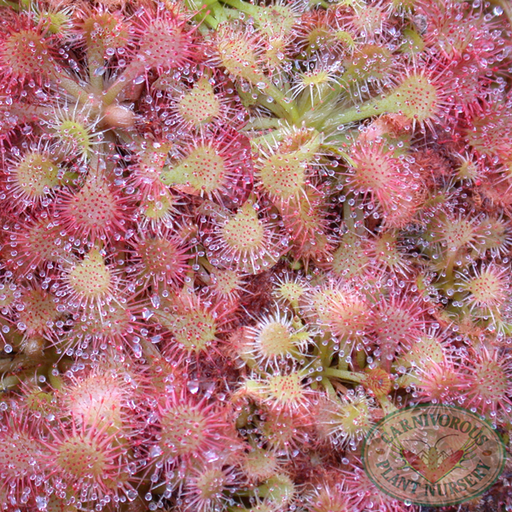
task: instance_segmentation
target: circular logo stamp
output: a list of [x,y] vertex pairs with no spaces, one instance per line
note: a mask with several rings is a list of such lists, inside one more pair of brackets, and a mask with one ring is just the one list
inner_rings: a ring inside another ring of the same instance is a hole
[[505,460],[505,446],[491,425],[477,415],[459,407],[429,404],[422,404],[417,406],[399,410],[387,416],[372,428],[364,441],[362,457],[364,469],[372,481],[379,489],[392,497],[412,504],[430,506],[445,506],[457,504],[470,500],[486,491],[496,480],[502,471]]

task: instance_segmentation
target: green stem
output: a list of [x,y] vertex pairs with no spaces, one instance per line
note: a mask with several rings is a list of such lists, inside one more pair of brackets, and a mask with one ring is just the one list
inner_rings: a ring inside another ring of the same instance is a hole
[[99,155],[96,151],[91,153],[89,163],[89,171],[87,176],[87,180],[90,180],[102,176],[102,171],[100,165]]
[[258,118],[255,118],[251,120],[243,127],[243,131],[255,131],[273,129],[278,129],[282,127],[281,120],[278,118],[270,117],[262,117]]
[[212,20],[213,18],[216,24],[213,28],[217,28],[218,25],[227,21],[228,17],[226,14],[226,10],[219,4],[216,2],[211,5],[211,11],[213,15]]
[[0,373],[16,373],[22,370],[29,368],[29,371],[33,371],[34,366],[37,366],[38,362],[32,358],[27,356],[22,353],[18,353],[14,358],[10,358],[0,359]]
[[21,381],[19,377],[17,376],[8,376],[0,379],[0,392],[5,392],[17,386]]
[[457,252],[450,252],[452,253],[448,253],[446,264],[445,276],[446,282],[450,287],[453,285],[453,271],[457,255]]
[[338,363],[337,367],[338,369],[346,372],[349,366],[347,362],[344,358],[340,357],[338,359]]
[[366,119],[376,115],[380,115],[386,111],[380,101],[370,100],[370,101],[362,104],[334,114],[330,119],[326,120],[325,124],[326,130],[333,129],[341,125],[352,123]]
[[366,354],[364,350],[359,350],[357,351],[356,352],[356,362],[360,369],[361,369],[365,368],[366,364]]
[[198,258],[198,262],[202,267],[208,271],[208,273],[212,273],[215,270],[213,266],[208,260],[206,257],[202,256]]
[[286,135],[285,128],[281,127],[269,133],[251,139],[251,145],[258,147],[263,144],[267,144],[274,145],[277,143],[282,141]]
[[398,410],[396,406],[391,402],[387,396],[381,396],[377,397],[377,399],[385,415],[388,415],[397,411]]
[[68,75],[67,75],[63,69],[58,69],[58,72],[52,73],[52,79],[56,84],[62,88],[71,96],[77,99],[79,103],[84,103],[88,101],[90,94],[83,88],[73,79]]
[[223,8],[218,2],[218,0],[205,0],[201,2],[191,0],[193,1],[186,1],[186,4],[191,10],[196,12],[194,19],[198,22],[200,30],[204,23],[211,28],[216,29],[220,23],[224,22],[227,18]]
[[511,336],[512,334],[512,323],[502,322],[500,326],[500,331],[506,336]]
[[[332,343],[329,338],[325,338],[318,343],[317,344],[318,350],[318,354],[320,358],[321,362],[323,368],[329,368],[332,361],[333,351]],[[328,342],[324,344],[325,340]]]
[[193,1],[189,2],[186,2],[192,10],[196,10],[199,11],[203,9],[207,10],[206,9],[215,5],[219,5],[218,0],[203,0],[205,1],[197,2]]
[[[268,90],[268,95],[262,94],[265,98],[265,101],[259,103],[275,113],[277,113],[272,109],[274,102],[284,111],[284,117],[293,124],[296,124],[300,118],[300,116],[293,100],[291,100],[280,90],[274,85],[267,80],[266,81],[266,93]],[[268,102],[267,99],[270,95],[274,101]]]
[[8,7],[14,10],[15,11],[19,12],[20,8],[20,7],[17,3],[6,0],[1,0],[0,2],[0,6],[3,6]]
[[329,396],[329,397],[334,399],[337,395],[335,390],[332,384],[328,378],[324,377],[323,376],[321,383],[323,385]]
[[403,374],[397,381],[397,382],[401,388],[407,388],[408,386],[415,385],[420,385],[421,383],[419,379],[415,376],[411,374]]
[[349,203],[349,199],[353,196],[350,194],[346,194],[346,198],[343,204],[343,219],[349,231],[355,232],[354,219],[352,216],[352,208],[350,204]]
[[406,77],[403,82],[386,96],[375,97],[362,104],[337,113],[332,116],[324,117],[324,124],[326,129],[334,129],[340,126],[366,119],[373,116],[388,113],[401,114],[411,122],[423,124],[432,118],[438,110],[439,102],[439,92],[435,85],[425,76],[420,73]]
[[[349,192],[346,193],[346,198],[343,204],[343,220],[347,226],[348,230],[359,236],[364,236],[365,231],[364,222],[364,213],[362,209],[358,207],[359,202],[355,202],[351,207],[348,200],[353,199],[353,195]],[[352,214],[355,212],[355,215]]]
[[365,380],[366,376],[362,374],[349,371],[341,370],[333,368],[325,368],[321,373],[325,376],[330,377],[334,377],[346,381],[357,383],[361,383]]
[[397,348],[398,350],[398,341],[387,340],[389,342],[382,344],[381,349],[381,357],[380,355],[381,366],[386,372],[390,373],[391,371],[392,360],[395,359]]
[[53,117],[48,110],[48,107],[44,107],[40,106],[27,104],[23,103],[16,102],[9,108],[9,113],[19,117],[21,122],[31,122],[41,120],[49,121]]
[[302,118],[309,111],[314,111],[326,104],[332,104],[332,100],[340,94],[341,88],[328,83],[320,84],[314,87],[312,92],[308,86],[299,96],[296,102]]
[[161,363],[161,355],[157,348],[146,339],[147,338],[141,337],[140,343],[142,350],[144,356],[148,364],[152,365],[156,363],[157,365]]
[[103,50],[103,46],[99,47],[95,45],[87,47],[87,56],[89,76],[89,81],[93,90],[96,94],[100,94],[103,90],[103,77],[95,72],[104,65]]
[[207,24],[210,28],[215,30],[222,21],[220,21],[214,17],[209,14],[208,14],[202,18],[202,22]]
[[396,112],[396,97],[398,89],[390,92],[388,96],[372,98],[360,105],[356,105],[347,109],[333,109],[331,104],[335,103],[335,98],[340,96],[343,88],[340,84],[333,86],[332,90],[328,92],[321,105],[304,113],[303,118],[308,126],[312,126],[327,132],[335,131],[338,127],[359,121],[388,112]]
[[102,100],[105,105],[109,105],[113,103],[122,90],[141,74],[144,72],[144,63],[142,60],[138,60],[138,56],[136,56],[125,69],[121,76],[115,81],[105,93]]
[[290,305],[296,315],[298,315],[300,310],[300,306],[298,300],[292,300],[290,303]]
[[64,386],[64,382],[61,376],[57,374],[57,376],[53,375],[51,371],[48,372],[48,377],[50,385],[56,390],[58,391],[62,390]]
[[240,0],[222,0],[223,2],[240,11],[252,17],[256,17],[260,10],[260,7],[250,4],[244,2]]

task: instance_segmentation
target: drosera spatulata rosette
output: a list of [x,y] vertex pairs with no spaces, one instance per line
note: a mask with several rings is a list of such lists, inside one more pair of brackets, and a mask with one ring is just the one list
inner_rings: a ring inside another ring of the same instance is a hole
[[[0,351],[0,510],[11,512],[145,512],[150,509],[195,512],[339,512],[373,510],[419,512],[420,508],[391,499],[369,483],[360,465],[361,439],[385,415],[410,405],[432,402],[466,407],[488,420],[505,439],[512,434],[512,296],[510,283],[512,238],[511,8],[501,0],[468,3],[457,0],[372,0],[334,3],[272,0],[259,4],[238,0],[177,1],[131,0],[72,1],[1,1],[0,58]],[[508,510],[512,503],[502,478],[481,498],[467,504],[468,510]]]

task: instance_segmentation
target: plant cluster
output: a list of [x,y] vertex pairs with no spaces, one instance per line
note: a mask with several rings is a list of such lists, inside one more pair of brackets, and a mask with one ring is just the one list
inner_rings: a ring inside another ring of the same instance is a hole
[[[241,0],[19,0],[0,1],[0,360],[2,399],[0,403],[0,510],[15,512],[143,511],[194,512],[399,512],[419,510],[380,493],[360,468],[361,440],[379,419],[397,409],[424,402],[459,405],[488,418],[507,440],[512,428],[512,9],[508,0],[310,0],[271,1],[254,4]],[[511,510],[510,462],[502,479],[486,495],[468,504],[468,510]]]

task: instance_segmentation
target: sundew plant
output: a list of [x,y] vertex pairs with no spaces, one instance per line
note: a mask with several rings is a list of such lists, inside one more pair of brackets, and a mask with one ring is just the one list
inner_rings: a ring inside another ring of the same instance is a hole
[[[487,418],[508,445],[512,426],[512,6],[509,0],[274,0],[254,4],[243,0],[0,0],[0,510],[11,512],[418,512],[425,509],[393,499],[372,484],[361,468],[361,444],[371,427],[389,413],[421,402],[457,405]],[[489,492],[453,511],[512,511],[511,462]]]

